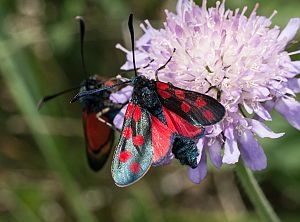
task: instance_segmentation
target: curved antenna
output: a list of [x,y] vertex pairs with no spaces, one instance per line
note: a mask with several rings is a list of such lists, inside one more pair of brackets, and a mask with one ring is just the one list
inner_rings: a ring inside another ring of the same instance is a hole
[[170,62],[172,58],[174,53],[175,53],[176,49],[177,48],[174,48],[172,53],[168,60],[167,60],[165,64],[158,68],[155,72],[155,80],[158,81],[159,81],[158,76],[158,72],[166,67],[166,65]]
[[79,99],[86,96],[93,94],[98,93],[102,91],[106,90],[119,86],[127,84],[132,82],[132,80],[128,80],[130,81],[126,81],[121,83],[115,84],[115,85],[103,88],[102,88],[91,90],[80,92],[76,95],[73,98],[70,102],[70,103],[74,103],[75,102]]
[[133,64],[134,68],[135,76],[137,76],[137,71],[135,61],[134,41],[134,35],[133,20],[133,14],[130,14],[128,22],[129,31],[130,31],[131,42],[132,50],[133,60]]
[[86,78],[88,77],[85,64],[84,51],[84,45],[85,29],[85,24],[84,19],[80,16],[76,16],[75,19],[79,21],[80,29],[80,47],[81,59],[83,70],[85,77]]
[[39,111],[43,106],[44,104],[50,100],[51,100],[59,96],[72,91],[77,90],[81,87],[72,87],[74,88],[70,88],[54,94],[43,97],[38,103],[37,106]]

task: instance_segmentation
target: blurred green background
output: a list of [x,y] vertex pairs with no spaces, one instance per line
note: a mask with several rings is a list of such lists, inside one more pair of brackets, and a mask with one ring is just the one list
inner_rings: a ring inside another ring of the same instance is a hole
[[[50,102],[38,113],[35,105],[41,97],[79,84],[84,79],[80,59],[80,49],[78,25],[74,18],[77,14],[84,16],[87,24],[85,51],[88,72],[109,76],[117,74],[125,59],[124,54],[115,48],[115,44],[119,42],[129,47],[128,42],[127,20],[130,12],[135,13],[136,31],[139,37],[142,33],[137,24],[148,18],[155,27],[160,27],[165,17],[163,10],[167,8],[175,12],[176,1],[168,0],[129,1],[115,0],[92,0],[84,1],[62,0],[45,1],[39,0],[1,0],[0,15],[0,82],[1,86],[0,101],[0,221],[9,222],[33,222],[38,221],[53,222],[134,221],[260,221],[234,173],[234,167],[223,166],[220,171],[210,166],[207,178],[199,185],[192,184],[187,178],[186,169],[174,161],[171,165],[152,169],[140,182],[128,188],[117,188],[112,181],[109,162],[100,173],[93,173],[88,168],[85,155],[81,118],[81,109],[79,104],[69,104],[72,93]],[[266,139],[262,140],[268,159],[268,169],[255,174],[267,197],[283,221],[300,221],[300,133],[293,128],[278,114],[274,114],[274,121],[269,125],[277,132],[286,132],[285,136],[277,140]],[[300,17],[300,0],[261,0],[258,14],[270,16],[275,8],[280,13],[273,19],[273,23],[283,27],[291,17]],[[254,0],[228,0],[226,6],[231,9],[248,5],[249,13],[255,4]],[[299,42],[294,41],[287,50],[291,51],[300,48]],[[214,5],[216,1],[210,1],[208,5]],[[300,31],[296,37],[300,41]]]

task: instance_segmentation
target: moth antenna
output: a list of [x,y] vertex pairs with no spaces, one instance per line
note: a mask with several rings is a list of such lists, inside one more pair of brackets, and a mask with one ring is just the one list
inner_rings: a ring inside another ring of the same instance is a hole
[[70,88],[54,94],[50,95],[48,95],[44,97],[38,102],[37,106],[38,110],[40,110],[46,102],[47,102],[59,96],[75,90],[77,90],[81,87],[72,87],[74,88]]
[[156,70],[155,73],[155,77],[156,81],[160,80],[158,78],[158,72],[166,67],[166,65],[170,62],[172,58],[174,53],[175,53],[176,49],[177,48],[174,48],[171,55],[164,65],[163,65]]
[[76,95],[73,98],[70,102],[70,103],[74,103],[75,102],[79,99],[86,96],[101,92],[102,91],[106,90],[119,86],[127,84],[132,82],[132,80],[128,80],[130,81],[126,81],[121,83],[115,84],[115,85],[103,88],[102,88],[91,90],[80,92]]
[[85,30],[85,23],[83,17],[79,16],[76,16],[75,19],[79,21],[80,29],[80,45],[81,61],[82,65],[84,74],[86,79],[87,78],[88,78],[85,62],[84,51],[84,46]]
[[130,31],[131,42],[132,50],[133,60],[133,64],[134,68],[135,76],[137,76],[137,72],[135,60],[135,52],[134,48],[135,50],[134,44],[135,46],[134,41],[134,35],[133,20],[133,14],[130,14],[128,22],[129,31]]

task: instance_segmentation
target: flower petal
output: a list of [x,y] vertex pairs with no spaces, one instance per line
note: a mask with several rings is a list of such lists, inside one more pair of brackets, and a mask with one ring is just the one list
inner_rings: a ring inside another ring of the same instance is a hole
[[202,149],[201,159],[198,165],[195,169],[193,169],[189,167],[188,170],[188,175],[190,179],[193,183],[195,183],[199,184],[205,177],[207,173],[207,162],[205,150],[206,149]]
[[[290,79],[288,82],[288,87],[295,93],[299,93],[300,91],[300,78],[292,78],[294,79]],[[300,71],[299,72],[300,74]]]
[[233,164],[239,161],[240,152],[237,145],[237,141],[228,139],[226,139],[224,146],[224,153],[223,157],[222,162],[228,164]]
[[184,2],[185,4],[185,0],[178,0],[176,7],[176,11],[179,16],[182,16],[183,4]]
[[269,112],[258,102],[257,101],[254,111],[258,116],[265,120],[270,121],[272,120],[272,118]]
[[291,61],[287,62],[283,62],[285,63],[281,65],[288,71],[285,74],[286,77],[289,78],[293,78],[300,73],[300,61]]
[[266,168],[267,164],[267,160],[264,152],[262,148],[255,138],[254,137],[253,133],[249,130],[246,129],[238,138],[240,147],[241,155],[242,158],[245,163],[246,166],[255,171],[261,170]]
[[299,130],[300,130],[300,116],[299,118],[300,110],[300,104],[293,98],[287,97],[283,97],[279,99],[275,105],[275,109],[285,118],[286,118],[289,123],[294,127]]
[[219,141],[218,140],[214,140],[216,141],[209,147],[209,153],[211,161],[215,166],[215,167],[220,168],[222,165],[221,149],[221,145]]
[[253,108],[252,110],[251,105],[248,105],[246,101],[243,101],[243,105],[246,111],[250,114],[254,113],[253,112]]
[[205,131],[206,135],[204,136],[207,138],[214,138],[221,134],[223,131],[221,127],[214,127],[216,128],[207,127],[211,129],[210,132]]
[[178,25],[176,25],[175,28],[175,32],[178,38],[181,38],[183,35],[183,29]]
[[[150,60],[149,59],[149,55],[145,53],[135,50],[136,68],[142,67],[148,64]],[[133,69],[133,62],[132,53],[131,51],[127,53],[126,58],[127,56],[127,62],[119,69],[125,70],[129,70]]]
[[240,155],[240,152],[238,148],[236,139],[234,137],[233,127],[232,126],[225,129],[224,134],[226,138],[224,146],[224,153],[222,161],[223,163],[232,164],[237,163]]
[[127,86],[123,88],[115,93],[112,93],[109,98],[112,102],[122,104],[126,102],[130,99],[132,94],[133,88],[132,86]]
[[156,167],[157,166],[162,166],[170,164],[173,158],[174,158],[174,154],[171,152],[169,152],[159,164],[151,165]]
[[264,124],[261,122],[254,119],[247,119],[247,121],[252,127],[252,131],[257,135],[262,138],[266,138],[264,137],[271,138],[278,138],[284,135],[286,133],[275,133]]
[[295,36],[300,26],[300,19],[298,18],[291,18],[288,23],[284,29],[283,29],[278,38],[278,41],[285,41],[287,43],[292,40]]
[[144,34],[144,35],[140,37],[140,39],[136,41],[136,44],[135,44],[137,48],[140,47],[145,47],[145,45],[149,43],[151,40],[151,36],[147,33]]
[[183,13],[186,7],[188,7],[192,2],[188,0],[178,0],[176,7],[176,11],[178,15],[178,16],[182,17],[183,15]]
[[196,147],[197,145],[197,149],[199,154],[197,158],[197,162],[199,165],[199,163],[201,159],[202,151],[206,145],[206,142],[204,138],[200,138],[198,141]]
[[113,123],[116,128],[121,130],[123,126],[125,113],[127,109],[127,105],[123,107],[120,111],[115,117],[113,121]]

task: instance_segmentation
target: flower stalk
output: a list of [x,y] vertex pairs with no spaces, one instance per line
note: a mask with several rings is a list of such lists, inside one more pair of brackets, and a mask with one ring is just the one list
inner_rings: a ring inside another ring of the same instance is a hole
[[244,189],[248,197],[255,208],[255,209],[259,215],[264,221],[269,222],[280,222],[279,218],[276,214],[260,187],[251,170],[247,168],[246,168],[244,164],[237,164],[239,165],[235,168],[238,177],[241,182]]

